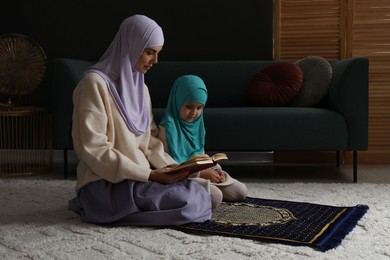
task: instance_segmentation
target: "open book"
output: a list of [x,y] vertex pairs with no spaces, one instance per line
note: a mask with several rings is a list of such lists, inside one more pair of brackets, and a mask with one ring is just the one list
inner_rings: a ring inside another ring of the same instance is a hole
[[224,153],[218,153],[211,156],[210,156],[206,154],[201,155],[197,155],[182,163],[173,168],[172,170],[167,173],[171,174],[184,171],[189,171],[188,175],[189,174],[206,169],[212,167],[216,165],[218,161],[226,159],[228,159],[227,155]]

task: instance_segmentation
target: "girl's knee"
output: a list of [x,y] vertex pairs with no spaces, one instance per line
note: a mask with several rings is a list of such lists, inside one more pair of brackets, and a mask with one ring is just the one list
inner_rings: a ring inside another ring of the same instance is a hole
[[231,185],[223,188],[223,197],[225,201],[241,201],[246,199],[248,192],[248,190],[245,184],[242,183],[237,181]]
[[223,198],[223,194],[221,190],[215,186],[211,185],[210,188],[210,193],[212,200],[212,208],[215,209],[222,203]]

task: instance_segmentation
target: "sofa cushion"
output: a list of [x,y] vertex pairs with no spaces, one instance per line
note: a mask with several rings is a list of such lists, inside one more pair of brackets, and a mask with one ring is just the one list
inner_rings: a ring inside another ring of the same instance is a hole
[[321,57],[317,56],[309,56],[296,62],[301,69],[303,73],[303,83],[301,88],[297,96],[293,100],[291,105],[294,106],[308,107],[313,106],[319,103],[324,97],[328,91],[332,76],[332,68],[329,62],[325,59]]
[[297,95],[302,85],[303,79],[303,72],[297,64],[288,62],[277,62],[267,66],[259,71],[252,79],[247,93],[250,104],[256,106],[283,106],[288,105],[291,100]]
[[348,146],[349,134],[345,119],[342,115],[335,111],[320,108],[294,107],[254,107],[232,108],[204,108],[204,121],[206,129],[206,150],[223,151],[257,151],[261,150],[265,151],[286,150],[345,150]]

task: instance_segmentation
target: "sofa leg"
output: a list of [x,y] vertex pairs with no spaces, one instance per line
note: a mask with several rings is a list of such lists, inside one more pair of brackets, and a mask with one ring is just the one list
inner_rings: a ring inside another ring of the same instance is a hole
[[353,152],[353,180],[356,184],[357,180],[357,152],[355,149]]
[[64,179],[67,179],[68,177],[68,153],[66,149],[64,149],[64,155],[63,159],[64,167]]
[[336,167],[339,167],[340,165],[340,152],[338,149],[336,152]]

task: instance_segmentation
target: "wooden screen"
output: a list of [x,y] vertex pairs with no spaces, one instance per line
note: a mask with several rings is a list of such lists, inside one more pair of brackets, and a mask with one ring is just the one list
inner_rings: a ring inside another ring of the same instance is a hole
[[348,52],[350,56],[365,56],[369,58],[369,150],[365,156],[365,161],[375,163],[390,163],[390,63],[390,4],[388,0],[355,0],[350,2],[349,9],[353,10],[349,21],[351,30],[350,40],[348,46]]

